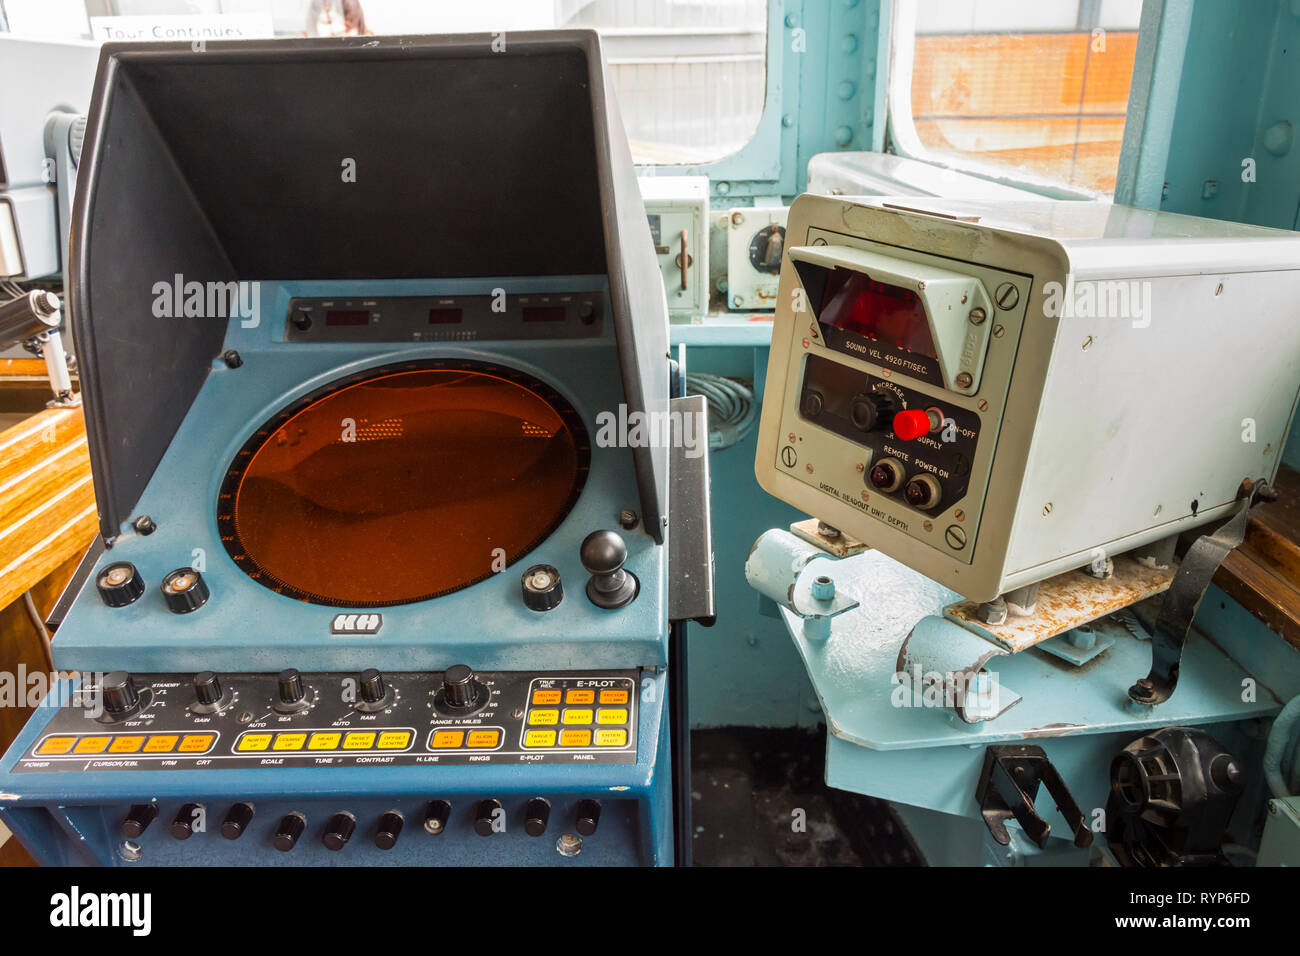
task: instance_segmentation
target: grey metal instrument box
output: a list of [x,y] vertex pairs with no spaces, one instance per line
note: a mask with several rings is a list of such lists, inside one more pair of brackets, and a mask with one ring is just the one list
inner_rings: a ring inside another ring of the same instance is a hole
[[1300,234],[1100,203],[1049,201],[982,203],[921,199],[869,199],[804,195],[790,209],[755,468],[762,488],[968,597],[979,601],[1211,521],[1231,512],[1244,479],[1274,479],[1300,389]]

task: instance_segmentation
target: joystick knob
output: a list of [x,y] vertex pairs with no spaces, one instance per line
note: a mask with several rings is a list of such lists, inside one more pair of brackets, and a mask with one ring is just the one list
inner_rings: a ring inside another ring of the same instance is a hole
[[145,584],[134,565],[128,562],[118,562],[109,565],[102,570],[96,579],[96,585],[101,598],[105,604],[111,607],[122,607],[133,603],[144,593]]
[[584,540],[580,549],[580,558],[584,567],[591,576],[587,582],[586,593],[591,602],[601,608],[613,610],[627,605],[638,595],[639,582],[632,573],[622,569],[627,557],[626,543],[618,533],[610,530],[601,530],[589,534]]

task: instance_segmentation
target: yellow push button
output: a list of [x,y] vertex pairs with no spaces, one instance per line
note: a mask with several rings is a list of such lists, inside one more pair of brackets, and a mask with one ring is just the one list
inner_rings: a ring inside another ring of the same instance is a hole
[[567,725],[584,724],[588,724],[592,723],[592,710],[588,709],[574,709],[570,708],[565,710],[563,719],[563,723]]
[[73,747],[77,738],[70,736],[64,737],[49,737],[42,743],[36,751],[36,755],[56,755],[68,753]]
[[438,731],[433,734],[432,749],[456,749],[462,746],[464,739],[464,732],[458,731]]
[[313,733],[310,738],[308,744],[308,750],[332,750],[338,748],[341,738],[341,733]]
[[627,723],[628,717],[627,710],[622,708],[601,708],[597,715],[597,723],[604,725],[619,725]]
[[210,734],[194,734],[192,735],[187,735],[182,739],[178,751],[184,753],[202,753],[207,751],[211,746],[214,740],[214,735]]
[[343,748],[346,750],[360,750],[369,749],[374,746],[376,735],[374,732],[349,732],[344,739]]
[[535,690],[532,696],[532,705],[558,705],[561,701],[561,691],[557,690]]
[[556,732],[553,730],[531,730],[526,732],[524,743],[525,747],[554,747],[556,739]]
[[586,705],[595,703],[595,690],[578,689],[567,691],[566,704],[573,705]]
[[110,753],[135,753],[139,751],[143,745],[146,739],[144,736],[119,736],[114,738],[108,749]]
[[529,724],[536,725],[554,725],[558,723],[559,719],[559,711],[555,709],[535,709],[530,712],[529,719]]
[[560,744],[564,747],[582,747],[589,746],[591,742],[591,730],[565,730],[560,733]]
[[601,690],[599,697],[599,703],[603,705],[627,705],[629,698],[629,692],[626,690]]
[[500,738],[500,732],[494,729],[492,730],[479,730],[469,732],[467,744],[469,748],[492,748],[498,745]]
[[168,753],[174,750],[179,739],[179,736],[173,735],[155,735],[149,737],[143,749],[145,753]]
[[627,731],[620,729],[616,730],[608,729],[600,729],[596,731],[596,742],[597,746],[626,746],[627,742]]
[[269,733],[257,733],[253,734],[246,734],[241,738],[236,746],[237,752],[255,752],[264,751],[269,747],[273,735]]
[[81,739],[76,745],[73,752],[77,754],[96,754],[104,752],[110,741],[109,737],[104,736],[100,737],[86,737]]
[[408,731],[388,731],[380,734],[378,742],[378,749],[404,749],[409,745],[411,738],[411,733]]
[[300,750],[305,747],[307,736],[305,733],[281,733],[276,736],[272,749],[276,751],[287,751]]

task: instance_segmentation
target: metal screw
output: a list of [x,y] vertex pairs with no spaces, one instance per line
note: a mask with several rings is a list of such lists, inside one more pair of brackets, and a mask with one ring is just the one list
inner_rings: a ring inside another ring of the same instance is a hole
[[963,521],[965,516],[964,511],[960,509],[954,512],[954,518],[959,521]]
[[1005,328],[1001,325],[996,325],[993,329],[993,336],[996,338],[1001,338],[1005,333]]
[[1053,505],[1050,501],[1043,507],[1042,514],[1045,516],[1051,514],[1053,509]]
[[841,531],[838,529],[824,522],[819,520],[818,525],[818,534],[828,539],[834,540],[841,537]]
[[238,351],[231,349],[223,353],[222,358],[229,369],[236,369],[242,366],[243,360]]
[[742,308],[744,300],[742,296],[736,294],[732,300],[734,307],[738,308]]
[[1010,282],[1004,282],[999,285],[995,292],[995,300],[999,308],[1005,310],[1009,310],[1013,308],[1018,304],[1019,296],[1018,290],[1014,284]]
[[152,518],[148,515],[141,515],[135,521],[133,526],[137,533],[146,536],[152,534],[156,529],[156,525]]
[[978,326],[984,323],[987,316],[984,308],[976,307],[969,311],[968,318],[971,324]]
[[1082,344],[1082,349],[1087,350],[1093,342],[1093,336],[1087,336]]
[[955,384],[960,388],[969,388],[973,381],[972,376],[966,372],[960,372],[955,379]]
[[945,540],[948,546],[956,550],[961,550],[967,542],[967,537],[964,529],[956,525],[951,525],[945,531]]
[[835,594],[835,585],[833,580],[827,575],[820,575],[813,579],[811,590],[813,599],[820,601],[828,601],[833,599]]
[[977,408],[981,411],[987,411],[988,407],[988,403],[987,400],[980,399],[977,404]]
[[626,530],[630,530],[635,528],[639,521],[639,517],[635,511],[631,509],[623,509],[619,514],[619,523],[622,528]]
[[733,225],[739,227],[745,222],[744,216],[741,212],[734,212],[731,217],[731,221]]
[[933,529],[933,523],[926,519],[923,523],[923,529],[927,532],[931,532]]

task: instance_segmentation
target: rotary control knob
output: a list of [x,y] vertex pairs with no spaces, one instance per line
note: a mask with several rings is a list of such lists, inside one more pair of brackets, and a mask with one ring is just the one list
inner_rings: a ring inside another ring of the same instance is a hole
[[381,814],[374,840],[376,846],[382,850],[389,850],[395,845],[401,833],[404,823],[403,815],[395,809]]
[[491,836],[495,831],[496,822],[504,811],[501,802],[495,799],[486,799],[479,802],[476,807],[474,827],[476,833],[481,836]]
[[487,694],[486,688],[477,680],[472,669],[465,665],[455,665],[445,670],[442,687],[435,699],[435,705],[441,710],[456,714],[464,714],[477,709],[486,702]]
[[186,840],[195,833],[196,828],[202,829],[201,822],[205,811],[201,804],[187,803],[180,808],[171,825],[171,835],[178,840]]
[[164,577],[161,586],[168,609],[174,613],[183,614],[192,612],[203,606],[209,598],[209,589],[197,570],[187,567],[174,570]]
[[894,458],[890,457],[883,459],[871,468],[868,474],[870,484],[881,491],[889,493],[896,491],[902,486],[905,475],[905,469],[901,462]]
[[277,698],[272,707],[279,713],[296,713],[304,711],[311,706],[312,700],[308,695],[308,691],[303,682],[300,672],[294,668],[288,668],[280,672],[277,676]]
[[105,675],[100,684],[100,691],[104,710],[107,716],[114,719],[120,719],[131,716],[141,708],[140,696],[129,673],[122,671],[114,671]]
[[154,803],[132,805],[120,828],[122,835],[130,839],[135,839],[141,836],[158,816],[159,812],[158,808]]
[[145,585],[136,568],[129,562],[116,562],[105,567],[96,578],[96,585],[101,598],[105,604],[111,607],[123,607],[133,603],[145,592]]
[[192,680],[195,698],[194,702],[190,707],[191,712],[198,714],[209,714],[218,713],[228,707],[234,697],[229,690],[224,688],[218,675],[213,670],[197,673]]
[[360,674],[358,680],[358,699],[354,705],[357,710],[365,712],[371,712],[383,710],[392,704],[394,697],[394,692],[387,684],[381,672],[374,668],[369,668]]
[[563,598],[563,589],[559,572],[554,566],[539,564],[528,568],[523,574],[521,581],[523,603],[531,610],[542,612],[551,610],[558,606]]
[[599,802],[593,799],[585,799],[580,801],[577,807],[575,828],[581,836],[592,836],[598,828],[601,811],[601,806]]
[[252,804],[241,802],[233,805],[229,810],[220,827],[221,836],[229,840],[237,840],[245,833],[254,816],[254,808]]
[[306,819],[301,813],[292,812],[282,817],[277,826],[276,832],[272,841],[275,848],[282,852],[287,852],[293,849],[306,827]]
[[328,822],[322,838],[323,846],[332,851],[339,851],[348,843],[356,827],[355,818],[351,813],[345,811],[334,814]]
[[850,403],[850,419],[854,427],[862,431],[870,431],[887,427],[892,420],[896,410],[895,398],[888,394],[873,392],[867,392],[855,396]]
[[550,810],[550,802],[544,798],[537,797],[529,799],[525,806],[525,831],[530,836],[536,837],[544,834],[548,825]]

